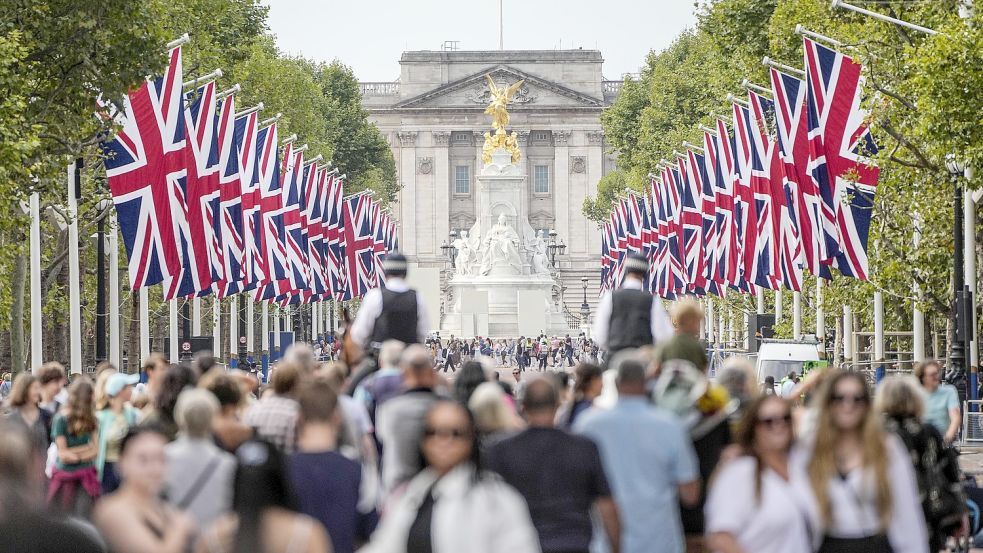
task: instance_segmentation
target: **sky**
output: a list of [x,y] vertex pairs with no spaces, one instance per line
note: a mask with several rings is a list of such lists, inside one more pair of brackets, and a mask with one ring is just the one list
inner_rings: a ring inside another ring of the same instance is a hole
[[[353,68],[359,81],[394,81],[399,75],[399,59],[402,52],[409,50],[439,50],[445,41],[457,40],[461,50],[486,50],[499,48],[499,0],[263,0],[269,7],[269,25],[282,52],[328,62],[337,59]],[[606,79],[620,79],[624,73],[637,73],[648,51],[665,49],[682,30],[695,24],[694,0],[501,0],[504,14],[504,49],[599,49],[604,59],[603,72]]]

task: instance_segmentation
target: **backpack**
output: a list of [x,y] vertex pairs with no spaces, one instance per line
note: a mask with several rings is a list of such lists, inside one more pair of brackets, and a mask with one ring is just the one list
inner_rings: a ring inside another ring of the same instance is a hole
[[[911,425],[908,421],[900,422],[890,419],[887,426],[901,438],[909,452],[915,457],[915,474],[924,514],[930,532],[934,531],[946,536],[951,535],[961,527],[963,514],[967,511],[965,494],[959,481],[953,482],[948,474],[958,473],[958,454],[955,448],[942,446],[941,436],[923,424]],[[924,442],[924,448],[918,448],[918,442]],[[922,470],[917,470],[919,459]]]

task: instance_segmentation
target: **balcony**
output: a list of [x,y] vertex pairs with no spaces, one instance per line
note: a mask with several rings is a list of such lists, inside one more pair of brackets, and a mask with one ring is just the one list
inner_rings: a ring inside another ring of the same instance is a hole
[[393,97],[399,95],[400,87],[400,82],[359,82],[360,91],[363,97]]

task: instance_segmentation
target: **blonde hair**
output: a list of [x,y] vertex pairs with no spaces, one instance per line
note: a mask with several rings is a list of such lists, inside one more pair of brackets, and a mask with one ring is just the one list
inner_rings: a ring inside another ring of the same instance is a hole
[[678,328],[683,320],[692,317],[702,320],[704,316],[702,307],[698,301],[691,297],[683,297],[675,302],[672,306],[671,311],[672,324]]
[[98,374],[95,383],[93,396],[95,409],[97,411],[107,408],[109,406],[110,398],[106,391],[106,386],[110,377],[118,372],[111,365],[102,369]]
[[915,377],[908,375],[893,375],[882,380],[878,387],[878,392],[875,399],[875,410],[889,417],[913,417],[921,419],[925,408],[924,402],[918,381]]
[[473,414],[477,426],[483,434],[515,427],[515,417],[506,404],[503,389],[495,382],[486,382],[479,385],[472,394],[467,406]]
[[844,432],[833,422],[831,407],[836,387],[841,381],[852,380],[860,384],[867,401],[866,411],[859,430],[862,447],[864,476],[874,478],[880,531],[885,531],[892,517],[892,497],[888,475],[888,465],[887,440],[881,419],[870,404],[870,391],[863,376],[859,373],[836,370],[830,371],[817,396],[818,417],[814,446],[807,470],[811,487],[817,502],[823,527],[829,528],[832,518],[832,507],[828,492],[829,483],[838,473],[835,457],[836,447]]

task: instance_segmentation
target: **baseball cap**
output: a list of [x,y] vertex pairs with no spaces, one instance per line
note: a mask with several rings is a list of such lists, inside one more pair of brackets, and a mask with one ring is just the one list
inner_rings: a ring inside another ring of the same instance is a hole
[[139,381],[139,375],[133,374],[116,373],[109,378],[106,384],[106,392],[108,396],[113,397],[117,395],[127,386],[131,386],[137,384]]

